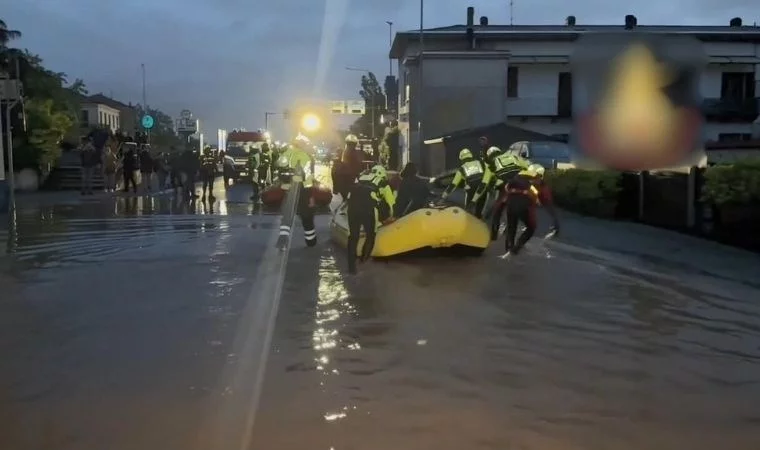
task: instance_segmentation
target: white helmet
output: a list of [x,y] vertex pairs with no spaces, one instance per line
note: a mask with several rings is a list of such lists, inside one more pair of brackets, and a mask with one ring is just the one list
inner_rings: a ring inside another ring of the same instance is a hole
[[346,144],[347,143],[351,143],[358,144],[359,142],[359,141],[356,135],[352,134],[348,134],[345,139]]

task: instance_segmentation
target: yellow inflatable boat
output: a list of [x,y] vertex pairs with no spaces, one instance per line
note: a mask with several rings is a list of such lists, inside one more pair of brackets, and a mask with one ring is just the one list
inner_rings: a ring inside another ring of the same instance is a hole
[[[459,206],[437,206],[419,209],[389,224],[381,226],[378,230],[372,257],[389,257],[425,248],[446,248],[458,246],[464,246],[476,251],[483,251],[490,244],[490,229],[483,221],[468,213]],[[331,237],[342,246],[346,248],[348,239],[348,223],[345,203],[334,213],[331,223]],[[364,232],[358,243],[359,254],[364,240]]]

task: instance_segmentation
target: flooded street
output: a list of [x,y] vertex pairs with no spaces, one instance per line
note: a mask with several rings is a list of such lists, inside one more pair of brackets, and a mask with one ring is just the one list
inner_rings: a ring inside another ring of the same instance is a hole
[[[248,449],[386,450],[391,449],[670,450],[756,450],[760,442],[760,257],[658,229],[565,215],[561,239],[550,241],[534,240],[522,255],[507,262],[497,259],[503,240],[477,259],[428,258],[363,264],[355,277],[346,276],[344,252],[329,242],[328,216],[318,218],[319,246],[305,249],[301,229],[294,235],[260,400]],[[0,340],[0,448],[9,450],[194,449],[218,450],[220,407],[238,394],[227,381],[252,355],[240,352],[239,339],[263,305],[260,268],[268,261],[280,217],[255,212],[245,186],[235,186],[213,206],[184,204],[167,195],[145,198],[22,200],[8,254],[0,257]],[[234,438],[224,450],[242,450]]]

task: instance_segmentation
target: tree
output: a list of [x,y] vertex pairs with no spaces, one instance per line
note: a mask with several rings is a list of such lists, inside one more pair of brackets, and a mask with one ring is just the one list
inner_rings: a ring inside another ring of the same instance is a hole
[[366,109],[365,114],[358,118],[351,127],[350,131],[355,134],[370,137],[372,136],[373,120],[374,117],[374,136],[378,138],[383,136],[384,125],[380,124],[380,119],[386,112],[386,99],[383,90],[374,73],[370,72],[366,75],[363,75],[361,79],[361,90],[358,92],[365,102]]
[[60,155],[60,145],[63,138],[70,128],[74,125],[74,121],[66,111],[57,110],[54,99],[31,99],[26,102],[25,107],[27,122],[27,132],[18,138],[20,142],[18,153],[16,164],[18,168],[25,168],[44,167],[55,162]]
[[19,39],[22,35],[21,31],[9,29],[6,23],[0,18],[0,47],[7,47],[7,44],[12,40]]
[[[154,120],[154,126],[150,131],[150,141],[152,146],[166,148],[180,144],[181,140],[175,132],[174,125],[174,121],[172,117],[160,110],[148,107],[147,112]],[[146,114],[146,110],[143,106],[138,104],[135,108],[138,119],[142,117]]]

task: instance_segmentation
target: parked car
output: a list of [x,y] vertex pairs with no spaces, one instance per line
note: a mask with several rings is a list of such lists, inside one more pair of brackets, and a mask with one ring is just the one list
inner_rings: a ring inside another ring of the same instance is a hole
[[548,169],[555,169],[560,165],[568,164],[572,163],[572,154],[571,147],[567,144],[561,142],[547,141],[523,141],[512,144],[509,148],[510,151],[515,151],[521,156],[528,159],[532,162],[543,166]]

